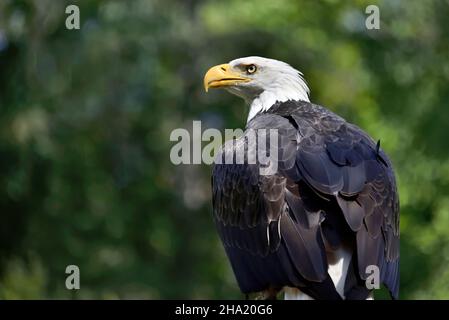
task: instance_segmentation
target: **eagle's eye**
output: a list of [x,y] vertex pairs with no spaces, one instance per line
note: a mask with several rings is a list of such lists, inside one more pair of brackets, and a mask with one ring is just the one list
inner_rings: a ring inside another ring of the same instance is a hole
[[246,66],[246,70],[248,74],[252,74],[256,72],[257,71],[257,67],[253,64]]

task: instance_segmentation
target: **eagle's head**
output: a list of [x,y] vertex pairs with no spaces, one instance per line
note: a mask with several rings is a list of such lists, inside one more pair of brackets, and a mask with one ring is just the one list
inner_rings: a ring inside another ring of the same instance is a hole
[[258,113],[267,110],[278,101],[283,102],[289,100],[298,100],[309,101],[308,95],[309,90],[301,72],[295,69],[286,63],[277,60],[254,56],[232,60],[232,61],[226,64],[220,64],[209,69],[205,75],[204,80],[204,84],[206,92],[210,88],[224,88],[236,95],[241,97],[251,105],[248,121]]

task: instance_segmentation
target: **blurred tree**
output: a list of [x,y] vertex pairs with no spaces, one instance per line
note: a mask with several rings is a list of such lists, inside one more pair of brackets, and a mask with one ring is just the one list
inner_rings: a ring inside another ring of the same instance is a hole
[[[381,18],[380,30],[365,30],[365,9],[372,1],[339,2],[335,1],[197,1],[193,0],[75,1],[81,12],[80,31],[65,29],[65,8],[71,1],[3,0],[0,6],[0,298],[237,298],[241,297],[215,231],[210,212],[210,168],[206,166],[174,166],[169,159],[171,130],[180,127],[191,128],[192,120],[203,120],[203,127],[236,128],[245,126],[246,110],[239,99],[220,93],[202,94],[202,76],[209,66],[247,55],[261,55],[285,61],[302,70],[312,90],[312,101],[327,106],[368,131],[392,157],[398,175],[401,198],[401,298],[449,298],[449,273],[445,267],[449,261],[449,144],[446,131],[449,124],[449,59],[448,24],[449,4],[445,1],[374,1],[379,6]],[[81,271],[81,290],[72,293],[65,288],[65,266],[77,264]]]

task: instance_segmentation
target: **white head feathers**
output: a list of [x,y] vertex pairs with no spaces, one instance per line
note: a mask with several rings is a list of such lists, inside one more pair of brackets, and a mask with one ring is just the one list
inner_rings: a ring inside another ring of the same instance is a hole
[[236,72],[255,71],[250,74],[247,72],[245,76],[251,79],[251,81],[232,86],[227,87],[227,90],[245,99],[250,105],[250,109],[247,121],[250,121],[256,114],[267,110],[277,102],[283,102],[289,100],[298,100],[309,101],[309,89],[300,72],[286,63],[276,60],[254,56],[232,60],[229,64]]

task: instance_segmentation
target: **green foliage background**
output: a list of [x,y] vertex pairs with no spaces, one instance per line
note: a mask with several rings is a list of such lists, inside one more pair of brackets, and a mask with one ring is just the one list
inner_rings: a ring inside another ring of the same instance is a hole
[[[327,1],[247,0],[243,1],[167,0],[103,1],[0,0],[0,298],[241,298],[211,219],[210,188],[210,167],[203,165],[174,166],[170,161],[170,131],[180,127],[191,128],[193,120],[203,120],[203,127],[238,128],[244,127],[247,111],[242,100],[222,92],[203,93],[202,82],[203,74],[210,66],[248,55],[261,55],[285,61],[303,71],[312,91],[312,101],[327,106],[368,131],[391,156],[397,172],[401,199],[401,299],[449,299],[449,105],[449,1],[396,0],[392,1]],[[81,31],[70,31],[65,28],[65,6],[71,3],[79,5],[81,12]],[[81,272],[81,290],[74,292],[65,289],[65,267],[71,264],[79,265]],[[381,14],[381,30],[365,29],[365,7],[377,3]]]

